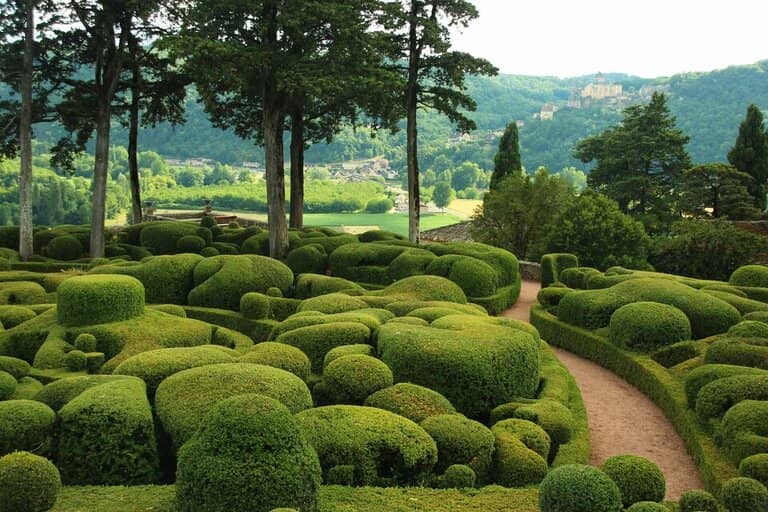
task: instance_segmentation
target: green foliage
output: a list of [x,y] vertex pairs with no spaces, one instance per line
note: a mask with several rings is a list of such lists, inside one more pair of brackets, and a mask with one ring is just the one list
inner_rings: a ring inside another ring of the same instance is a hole
[[598,193],[586,191],[557,217],[547,237],[545,253],[572,253],[578,255],[580,265],[604,269],[616,265],[632,268],[643,268],[647,266],[647,252],[650,242],[643,225],[622,212],[616,202]]
[[[537,388],[540,365],[539,343],[529,334],[509,328],[480,321],[468,322],[466,317],[451,316],[446,318],[463,318],[462,324],[454,329],[416,326],[401,324],[386,324],[380,327],[378,333],[378,348],[382,359],[392,370],[396,382],[411,382],[434,390],[444,395],[458,411],[472,418],[485,418],[493,407],[519,396],[532,396]],[[472,336],[473,343],[466,344],[467,336]]]
[[768,338],[768,324],[759,321],[749,320],[745,320],[733,326],[728,330],[727,334],[729,337],[760,338]]
[[723,337],[711,344],[707,350],[704,359],[705,363],[719,363],[753,367],[768,370],[768,339],[760,338],[739,338]]
[[248,394],[224,399],[202,418],[199,430],[179,451],[176,488],[180,510],[190,512],[222,512],[236,510],[270,511],[276,507],[292,506],[303,511],[316,512],[321,472],[317,457],[301,432],[290,411],[275,399],[256,394]]
[[435,185],[432,194],[432,200],[438,208],[445,208],[456,198],[456,194],[452,187],[450,182],[446,181],[438,181]]
[[278,335],[275,341],[293,346],[303,351],[310,359],[313,372],[318,373],[322,371],[324,358],[329,350],[340,346],[369,343],[371,335],[371,329],[364,324],[348,321],[336,321],[329,323],[300,327]]
[[768,401],[744,400],[729,409],[723,417],[720,426],[718,437],[722,446],[737,464],[746,457],[760,453],[768,452],[768,432],[766,428],[768,421]]
[[0,457],[0,512],[43,512],[52,508],[56,502],[58,494],[61,488],[61,479],[59,471],[53,463],[47,459],[34,454],[22,451]]
[[754,207],[754,198],[750,196],[747,187],[753,186],[753,180],[748,174],[741,172],[731,165],[719,163],[710,163],[697,166],[684,172],[682,178],[683,193],[681,199],[681,208],[684,213],[698,217],[711,218],[726,217],[733,220],[757,218],[760,212]]
[[97,348],[97,342],[96,337],[89,333],[81,333],[75,338],[75,342],[74,344],[76,349],[85,352],[95,352]]
[[685,313],[673,306],[656,302],[635,302],[623,306],[616,310],[611,316],[609,327],[609,340],[617,345],[640,351],[652,351],[660,347],[670,345],[680,341],[689,340],[691,336],[691,324]]
[[728,161],[740,171],[750,175],[753,179],[749,191],[753,197],[755,206],[760,210],[764,210],[766,205],[766,182],[768,178],[768,136],[765,129],[761,110],[755,104],[750,104],[747,110],[746,117],[739,127],[739,132],[734,145],[728,153]]
[[608,326],[612,314],[621,307],[627,304],[643,301],[652,301],[674,306],[683,311],[689,319],[693,335],[697,339],[725,332],[733,325],[739,322],[741,317],[738,311],[727,303],[706,293],[672,280],[642,277],[625,281],[605,289],[577,291],[563,297],[558,306],[558,318],[563,321],[583,328],[594,329]]
[[376,198],[368,201],[365,206],[365,211],[368,213],[385,213],[390,211],[394,206],[393,201],[389,198]]
[[[659,271],[680,275],[709,279],[727,280],[738,267],[763,260],[764,254],[768,249],[768,244],[763,237],[738,228],[728,222],[720,220],[708,221],[684,220],[673,224],[670,235],[654,237],[648,261]],[[749,284],[737,276],[736,281],[729,283],[738,286],[761,286],[757,284]]]
[[144,310],[145,299],[144,288],[140,281],[129,276],[111,275],[89,275],[74,277],[63,282],[57,290],[57,315],[59,323],[68,326],[80,326],[124,321],[141,315]]
[[153,254],[157,255],[174,254],[178,252],[178,242],[182,237],[196,235],[198,226],[194,224],[181,222],[170,221],[149,222],[140,230],[140,244],[150,250]]
[[438,301],[442,301],[453,302],[461,304],[467,304],[467,298],[463,291],[459,286],[447,279],[437,276],[421,275],[423,276],[413,276],[402,279],[376,292],[372,292],[371,295],[392,297],[393,300]]
[[295,248],[289,252],[286,259],[286,263],[291,270],[297,275],[310,273],[313,274],[324,274],[328,264],[328,257],[323,246],[319,244],[311,244]]
[[28,375],[31,370],[30,364],[26,361],[18,358],[7,356],[0,356],[0,371],[10,374],[14,379],[18,380]]
[[734,286],[757,287],[768,287],[768,266],[762,265],[743,265],[733,270],[728,280],[729,284]]
[[666,368],[671,368],[671,367],[701,355],[702,350],[696,342],[692,341],[685,341],[666,346],[656,351],[651,354],[651,358],[658,363]]
[[583,267],[580,266],[563,269],[558,276],[558,281],[569,288],[576,289],[587,289],[589,279],[596,275],[601,275],[600,271],[591,267]]
[[368,304],[359,298],[342,293],[332,293],[303,300],[297,308],[297,312],[315,311],[327,314],[339,313],[368,308]]
[[514,121],[508,124],[499,142],[498,150],[494,158],[494,167],[490,182],[491,191],[495,190],[499,183],[507,176],[521,173],[523,169],[520,154],[519,136],[517,123]]
[[578,256],[574,254],[564,253],[550,253],[541,256],[541,278],[542,288],[546,288],[553,283],[559,281],[559,276],[560,272],[568,268],[579,266]]
[[86,367],[87,361],[87,357],[85,353],[79,350],[72,350],[66,354],[64,361],[64,365],[69,371],[74,372],[83,371]]
[[278,400],[286,406],[293,414],[312,407],[312,399],[308,388],[300,378],[284,370],[267,366],[248,363],[227,363],[204,366],[190,369],[172,375],[161,382],[155,396],[156,412],[165,430],[170,436],[177,448],[189,440],[197,429],[199,420],[218,403],[229,397],[251,393],[262,394]]
[[468,297],[485,297],[495,293],[499,285],[499,275],[492,266],[479,259],[463,255],[449,254],[437,258],[431,261],[426,269],[426,273],[447,278],[460,286]]
[[610,457],[604,461],[600,468],[605,473],[617,484],[621,493],[623,506],[628,507],[635,503],[642,501],[661,502],[664,498],[666,491],[666,485],[664,475],[655,463],[645,458],[633,455],[619,455]]
[[494,458],[496,474],[495,479],[498,484],[508,487],[515,487],[540,483],[548,471],[547,462],[542,456],[530,449],[516,436],[507,432],[495,432],[495,451]]
[[16,281],[12,282],[0,282],[0,305],[24,305],[45,303],[47,299],[46,290],[39,284],[35,282],[21,281]]
[[145,382],[150,400],[154,397],[157,388],[163,380],[172,375],[184,370],[212,364],[232,362],[232,357],[217,347],[207,346],[200,346],[196,347],[182,347],[152,350],[135,355],[127,359],[118,365],[112,373],[116,375],[126,375],[138,377]]
[[178,252],[183,253],[199,253],[206,245],[206,241],[202,237],[195,235],[185,235],[178,239],[176,245]]
[[447,488],[455,488],[459,489],[466,488],[473,488],[476,483],[476,476],[474,470],[469,466],[462,464],[454,464],[447,468],[440,481],[442,487]]
[[249,292],[265,292],[273,286],[287,293],[293,282],[293,274],[287,266],[279,261],[267,257],[250,255],[223,255],[204,259],[194,268],[194,288],[189,292],[188,303],[193,306],[210,307],[239,311],[241,297]]
[[[314,391],[318,397],[317,402],[325,402],[331,404],[342,404],[361,405],[370,394],[393,385],[393,378],[391,370],[384,363],[372,356],[361,354],[350,354],[332,360],[323,370],[323,380],[316,386]],[[321,386],[322,392],[318,393],[317,386]]]
[[339,358],[348,355],[363,355],[375,357],[376,353],[375,348],[368,344],[355,344],[353,345],[347,345],[336,347],[328,351],[325,356],[323,362],[323,372],[330,363]]
[[362,292],[363,288],[359,285],[351,281],[345,279],[316,274],[302,274],[297,276],[294,293],[296,297],[300,299],[304,299],[336,292],[347,291],[353,291]]
[[739,465],[739,472],[741,476],[754,479],[760,482],[764,485],[768,482],[768,453],[760,453],[744,458]]
[[63,235],[52,239],[46,247],[46,253],[48,257],[58,260],[68,261],[75,260],[82,257],[84,250],[83,246],[76,237],[69,235]]
[[621,494],[619,488],[606,474],[595,468],[589,466],[576,464],[567,464],[554,469],[545,477],[540,486],[540,503],[541,512],[621,512],[622,508]]
[[9,400],[0,402],[0,456],[16,451],[27,451],[44,456],[50,456],[56,415],[54,411],[45,404],[30,400]]
[[479,241],[503,248],[528,261],[537,261],[545,251],[545,243],[557,220],[574,200],[572,188],[556,175],[550,175],[546,169],[540,168],[534,176],[514,172],[497,183],[495,187],[484,197],[482,210],[475,215],[473,225],[473,237]]
[[417,423],[421,423],[425,420],[434,416],[454,414],[456,411],[452,404],[441,394],[428,388],[414,384],[402,382],[378,391],[370,395],[365,401],[365,406],[380,408],[397,414]]
[[763,512],[768,511],[768,489],[761,483],[754,479],[742,477],[737,477],[729,480],[724,484],[721,493],[721,501],[728,512]]
[[668,508],[660,503],[651,501],[640,501],[635,503],[625,510],[628,512],[669,512]]
[[66,403],[58,412],[58,444],[55,461],[62,472],[64,483],[86,485],[129,485],[153,483],[158,479],[160,465],[152,411],[146,395],[146,387],[139,378],[125,378],[108,382],[86,389]]
[[497,421],[492,428],[492,432],[497,435],[503,434],[507,434],[513,437],[522,443],[527,449],[531,450],[544,459],[545,463],[550,454],[551,444],[551,439],[545,430],[535,423],[525,420],[514,418]]
[[435,472],[440,474],[447,470],[450,465],[459,464],[470,466],[476,475],[478,483],[482,485],[490,482],[494,448],[494,437],[490,430],[481,423],[468,419],[463,416],[455,414],[444,414],[427,417],[420,425],[434,440],[437,446],[438,457]]
[[263,342],[257,344],[239,358],[239,362],[243,362],[252,363],[274,367],[290,372],[306,382],[310,376],[311,370],[311,362],[304,352],[297,348],[283,343],[269,342]]
[[708,492],[703,490],[688,490],[681,495],[679,501],[680,512],[719,512],[718,501],[714,496]]
[[721,379],[737,376],[757,376],[764,375],[768,376],[768,372],[764,370],[733,365],[723,364],[705,364],[690,371],[685,377],[685,391],[687,403],[691,408],[695,407],[696,401],[699,393],[702,388],[711,382]]
[[508,418],[516,418],[532,422],[542,428],[547,434],[552,442],[558,445],[568,443],[571,439],[574,427],[574,417],[570,410],[563,404],[553,399],[544,398],[539,400],[521,399],[503,404],[493,409],[490,416],[490,423],[494,424]]
[[303,411],[295,416],[302,431],[318,454],[325,479],[333,467],[354,465],[353,485],[374,485],[378,486],[415,484],[423,482],[437,461],[437,449],[434,441],[421,427],[407,419],[387,411],[374,408],[342,405],[315,408]]

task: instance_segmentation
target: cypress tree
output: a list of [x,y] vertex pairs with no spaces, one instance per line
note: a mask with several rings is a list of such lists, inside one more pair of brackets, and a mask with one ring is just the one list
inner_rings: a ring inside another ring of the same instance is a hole
[[504,177],[514,173],[520,173],[522,169],[519,144],[519,136],[517,124],[513,121],[507,126],[503,135],[499,143],[499,149],[494,159],[494,170],[490,182],[490,189],[493,190]]
[[762,114],[759,108],[753,104],[748,107],[745,120],[741,123],[735,144],[728,154],[728,161],[740,171],[748,174],[753,177],[754,181],[748,188],[749,192],[755,199],[755,206],[764,212],[766,206],[766,183],[768,179],[768,137],[765,131]]

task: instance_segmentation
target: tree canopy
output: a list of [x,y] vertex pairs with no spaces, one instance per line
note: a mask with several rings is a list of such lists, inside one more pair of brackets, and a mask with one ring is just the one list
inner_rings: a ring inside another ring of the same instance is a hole
[[728,153],[728,161],[737,169],[751,176],[754,180],[749,185],[749,192],[753,196],[756,207],[762,211],[766,209],[766,184],[768,180],[768,134],[765,130],[762,113],[756,105],[752,104],[747,109],[746,117],[739,127],[739,132],[734,146]]
[[490,184],[491,189],[494,189],[501,179],[513,173],[518,173],[522,171],[522,164],[520,154],[520,149],[518,128],[516,122],[511,122],[506,128],[499,142],[499,147],[494,160],[494,168]]

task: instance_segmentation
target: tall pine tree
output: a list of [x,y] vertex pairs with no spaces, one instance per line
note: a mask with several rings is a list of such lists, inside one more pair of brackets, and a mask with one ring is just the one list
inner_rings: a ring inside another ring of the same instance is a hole
[[494,168],[490,183],[490,189],[494,190],[502,179],[511,174],[516,174],[522,171],[522,164],[520,155],[519,138],[519,134],[517,125],[514,120],[506,127],[505,131],[500,140],[498,151],[494,159]]
[[766,182],[768,182],[768,135],[765,131],[762,112],[752,103],[748,108],[745,120],[741,123],[735,144],[728,154],[728,161],[740,171],[749,174],[754,180],[749,187],[750,194],[754,197],[755,205],[759,210],[764,211],[766,207]]

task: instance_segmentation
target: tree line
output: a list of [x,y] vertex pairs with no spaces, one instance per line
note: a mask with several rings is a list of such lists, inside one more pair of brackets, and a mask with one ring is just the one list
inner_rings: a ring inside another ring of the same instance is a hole
[[271,256],[282,257],[287,249],[283,133],[290,130],[291,226],[302,225],[304,151],[308,141],[331,140],[345,123],[393,130],[400,119],[406,119],[407,159],[410,210],[409,239],[419,241],[419,184],[416,111],[425,106],[443,114],[462,131],[475,127],[465,113],[477,107],[465,91],[465,75],[495,74],[496,70],[489,62],[450,49],[450,26],[465,26],[478,15],[476,8],[466,0],[277,0],[220,2],[215,0],[126,2],[111,0],[15,0],[3,4],[0,28],[0,58],[8,72],[2,77],[15,95],[0,104],[3,156],[20,155],[21,257],[31,256],[31,154],[32,125],[45,121],[58,121],[68,133],[52,148],[54,165],[71,169],[74,157],[93,138],[94,152],[91,210],[91,251],[94,258],[103,254],[111,126],[116,119],[129,127],[128,151],[133,218],[139,220],[141,205],[138,166],[137,133],[140,124],[183,123],[186,86],[194,84],[204,108],[215,126],[228,129],[264,147]]

